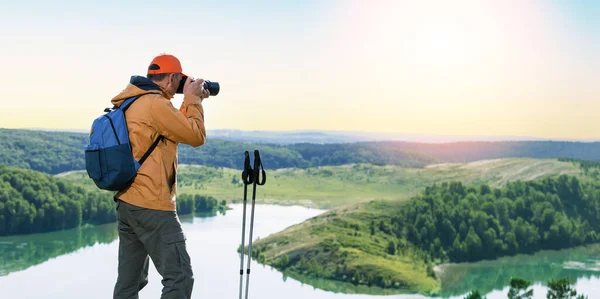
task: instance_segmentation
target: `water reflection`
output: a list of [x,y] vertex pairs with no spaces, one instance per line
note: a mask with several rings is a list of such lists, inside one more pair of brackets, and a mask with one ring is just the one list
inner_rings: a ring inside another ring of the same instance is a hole
[[521,277],[531,282],[544,284],[551,279],[562,278],[568,278],[574,281],[584,278],[600,278],[600,243],[587,246],[558,251],[545,251],[532,255],[521,255],[503,258],[497,260],[472,263],[447,265],[440,267],[442,283],[442,296],[452,296],[461,295],[475,289],[483,293],[488,293],[494,290],[501,290],[505,288],[512,277]]
[[37,234],[4,237],[0,237],[0,276],[4,276],[12,272],[20,271],[59,256],[71,253],[80,249],[98,244],[108,244],[114,241],[119,237],[116,228],[116,223],[106,224],[107,225],[82,227],[68,230]]
[[377,295],[388,295],[403,294],[402,290],[396,289],[386,289],[374,286],[356,285],[351,283],[311,277],[293,273],[283,273],[283,280],[285,282],[289,278],[293,279],[299,282],[303,285],[309,285],[316,289],[324,290],[328,292],[346,294],[354,294]]
[[[5,237],[0,237],[0,273],[3,295],[21,294],[24,287],[34,281],[38,284],[46,283],[44,292],[52,291],[56,293],[56,298],[80,298],[75,290],[65,291],[40,277],[58,275],[67,281],[77,279],[81,269],[94,268],[98,276],[92,284],[81,283],[81,292],[96,298],[110,296],[109,291],[115,279],[117,235],[116,223],[101,226],[80,228],[64,231],[33,235]],[[455,296],[460,299],[464,294],[476,289],[486,294],[496,290],[505,290],[512,277],[519,276],[535,283],[544,283],[553,278],[567,277],[581,282],[590,281],[591,287],[580,286],[583,293],[590,295],[596,290],[595,284],[600,277],[600,244],[566,250],[541,252],[534,255],[522,255],[477,263],[444,265],[439,272],[442,282],[441,297]],[[190,241],[189,246],[197,268],[198,286],[195,292],[198,296],[208,298],[219,297],[218,293],[226,289],[230,297],[238,294],[231,286],[237,286],[239,262],[235,249],[239,244],[241,211],[238,205],[232,212],[216,217],[203,218],[186,215],[180,217]],[[367,295],[351,295],[355,298],[374,298],[369,295],[386,295],[397,294],[399,290],[389,290],[302,276],[292,273],[280,273],[266,266],[253,264],[253,291],[265,298],[280,298],[284,294],[289,298],[337,298],[346,294],[365,294]],[[261,206],[256,221],[256,236],[262,238],[319,214],[320,211],[298,208]],[[160,294],[160,278],[153,272],[152,284],[143,292],[150,294]],[[62,255],[60,264],[37,267],[16,275],[7,275],[45,262]],[[424,296],[398,295],[391,298],[424,298]],[[37,291],[28,289],[28,298],[34,298]],[[37,298],[50,298],[44,293],[39,293]],[[505,294],[501,294],[487,298],[505,298]],[[93,246],[96,244],[111,244],[108,246]]]

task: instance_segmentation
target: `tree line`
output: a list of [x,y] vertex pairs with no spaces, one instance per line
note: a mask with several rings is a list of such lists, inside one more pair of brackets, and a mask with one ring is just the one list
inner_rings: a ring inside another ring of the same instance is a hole
[[[218,139],[209,138],[209,142],[197,148],[182,144],[179,149],[179,162],[183,164],[194,164],[239,169],[243,167],[243,151],[259,149],[266,168],[272,169],[296,167],[303,168],[356,163],[368,163],[378,165],[399,165],[417,167],[439,162],[468,162],[486,159],[518,157],[580,159],[600,162],[600,143],[555,142],[545,141],[499,142],[463,142],[440,144],[432,144],[408,142],[365,142],[330,144],[321,144],[305,143],[282,145],[274,144],[256,144]],[[89,138],[87,133],[76,133],[5,129],[0,129],[0,164],[55,174],[68,171],[85,169],[84,148]]]
[[199,216],[214,216],[217,212],[224,213],[227,208],[225,200],[219,201],[212,196],[208,196],[196,194],[195,195],[187,194],[178,195],[176,201],[178,214],[182,215],[187,214],[191,214]]
[[570,162],[580,167],[585,175],[588,175],[595,179],[596,179],[600,178],[600,161],[596,161],[584,160],[572,158],[560,158],[557,160],[564,162]]
[[[266,144],[256,144],[231,141],[220,139],[212,139],[203,146],[196,148],[183,144],[179,148],[179,164],[192,164],[239,169],[243,167],[244,151],[259,150],[266,167],[273,169],[296,167],[303,168],[330,165],[340,165],[349,163],[398,164],[410,166],[423,166],[436,160],[416,153],[409,153],[390,147],[380,149],[372,144],[346,144],[328,145],[310,144],[288,145]],[[0,137],[3,141],[0,145],[0,164],[39,171],[51,174],[55,174],[68,171],[85,169],[85,160],[83,148],[88,142],[88,134],[82,133],[54,132],[7,129],[0,129]]]

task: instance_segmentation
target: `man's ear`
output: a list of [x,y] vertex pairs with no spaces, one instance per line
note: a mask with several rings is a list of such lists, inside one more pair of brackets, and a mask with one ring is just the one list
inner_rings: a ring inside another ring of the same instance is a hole
[[173,86],[178,86],[179,83],[177,74],[175,73],[170,73],[168,79],[169,84]]

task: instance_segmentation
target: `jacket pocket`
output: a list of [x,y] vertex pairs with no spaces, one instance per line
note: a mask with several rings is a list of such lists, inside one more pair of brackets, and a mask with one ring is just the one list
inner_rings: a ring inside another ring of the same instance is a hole
[[91,179],[98,180],[102,179],[102,170],[100,160],[100,150],[96,144],[91,144],[85,147],[85,154],[86,170],[88,175]]

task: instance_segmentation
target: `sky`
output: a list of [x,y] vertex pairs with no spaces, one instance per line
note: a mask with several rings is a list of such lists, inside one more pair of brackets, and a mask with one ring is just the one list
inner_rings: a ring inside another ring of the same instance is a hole
[[[88,130],[95,118],[101,116],[113,97],[126,87],[131,75],[143,75],[153,57],[162,53],[173,54],[181,60],[184,72],[192,76],[220,82],[221,93],[204,101],[206,129],[272,130],[328,130],[416,134],[491,135],[527,136],[560,139],[600,139],[600,1],[563,0],[495,1],[310,0],[300,1],[17,1],[0,0],[0,65],[1,127]],[[172,103],[178,108],[183,98],[178,94]]]

